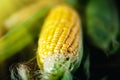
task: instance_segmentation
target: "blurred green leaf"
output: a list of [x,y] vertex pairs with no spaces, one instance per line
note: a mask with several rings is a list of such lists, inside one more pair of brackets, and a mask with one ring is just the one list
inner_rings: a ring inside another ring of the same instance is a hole
[[34,39],[38,36],[40,29],[40,25],[38,24],[42,24],[43,20],[43,19],[49,10],[52,6],[48,5],[49,6],[46,6],[39,10],[37,13],[32,16],[27,20],[16,27],[10,31],[4,36],[0,39],[0,62],[1,62],[7,59],[24,48],[26,46],[32,42],[34,41]]
[[88,52],[87,55],[83,65],[84,72],[86,76],[87,80],[89,80],[90,76],[90,57]]
[[100,1],[94,0],[90,0],[90,1],[87,6],[86,9],[86,30],[88,37],[88,39],[91,41],[89,41],[92,45],[96,46],[100,49],[104,51],[107,54],[105,55],[110,55],[115,53],[117,50],[119,46],[119,44],[118,44],[116,39],[118,35],[119,30],[118,13],[116,9],[116,7],[113,1],[109,0],[98,0]]

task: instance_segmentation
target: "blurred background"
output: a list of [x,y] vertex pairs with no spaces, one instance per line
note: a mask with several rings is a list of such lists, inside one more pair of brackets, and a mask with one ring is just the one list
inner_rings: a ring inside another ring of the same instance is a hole
[[[10,67],[16,64],[16,63],[25,62],[29,60],[35,56],[36,51],[37,47],[37,43],[38,35],[40,28],[37,27],[40,26],[41,26],[43,22],[45,16],[43,16],[38,19],[37,16],[39,15],[35,14],[35,13],[39,12],[39,8],[40,9],[47,5],[54,3],[58,3],[60,1],[54,0],[7,0],[0,0],[0,80],[10,80]],[[97,46],[91,45],[91,40],[87,32],[88,31],[86,27],[87,25],[87,15],[86,11],[90,1],[96,2],[98,0],[63,0],[63,2],[67,3],[72,6],[76,8],[81,17],[83,28],[84,53],[83,60],[80,67],[79,68],[76,72],[77,73],[73,74],[75,80],[119,80],[120,78],[120,45],[117,49],[112,55],[107,54]],[[120,13],[119,4],[120,6],[120,1],[118,0],[111,0],[114,3],[118,16],[117,15],[119,26]],[[116,40],[119,46],[120,40],[120,26],[116,29],[118,30],[118,34],[116,34]],[[43,12],[45,13],[44,9]],[[34,28],[31,27],[35,26],[34,27]],[[101,0],[103,1],[105,0]]]

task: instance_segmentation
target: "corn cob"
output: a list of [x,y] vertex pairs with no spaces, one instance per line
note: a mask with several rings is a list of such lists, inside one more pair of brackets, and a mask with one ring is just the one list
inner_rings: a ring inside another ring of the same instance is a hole
[[[27,20],[28,18],[31,17],[33,14],[35,14],[39,9],[47,5],[54,3],[50,1],[40,1],[40,2],[36,2],[36,3],[30,5],[23,8],[21,10],[11,15],[5,22],[4,24],[7,29],[10,29],[13,28],[15,26],[19,25],[21,23]],[[55,1],[54,2],[55,2]]]
[[82,39],[81,30],[81,26],[80,22],[79,17],[75,10],[68,6],[64,4],[61,4],[52,9],[49,14],[47,18],[46,19],[41,32],[40,35],[38,43],[37,60],[38,64],[40,68],[43,72],[43,78],[45,78],[47,80],[56,80],[60,78],[64,72],[65,71],[73,71],[73,69],[77,69],[79,64],[80,64],[81,59],[82,55]]
[[115,6],[114,2],[113,2],[110,0],[100,0],[98,1],[94,0],[90,0],[90,1],[87,6],[86,9],[86,15],[87,27],[86,25],[87,34],[92,43],[90,44],[95,44],[93,45],[99,48],[105,52],[107,54],[105,55],[110,55],[114,53],[117,50],[118,46],[116,39],[117,35],[118,37],[119,24],[118,13]]

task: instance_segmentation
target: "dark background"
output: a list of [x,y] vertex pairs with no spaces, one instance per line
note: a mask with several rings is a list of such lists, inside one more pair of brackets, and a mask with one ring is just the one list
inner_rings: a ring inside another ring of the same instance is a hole
[[[87,80],[88,76],[89,78],[89,80],[120,80],[120,47],[118,50],[114,55],[108,57],[100,50],[93,46],[89,45],[88,40],[87,42],[86,37],[84,37],[84,51],[85,53],[87,49],[85,48],[88,47],[89,47],[89,53],[85,55],[84,54],[84,58],[82,64],[79,68],[77,72],[76,71],[75,76],[77,76],[76,80]],[[84,61],[85,62],[84,60],[86,60],[86,55],[88,55],[90,59],[89,60],[90,67],[88,67],[85,71],[84,68],[84,63],[85,65]],[[115,3],[118,11],[119,17],[120,20],[120,0],[113,0]],[[119,30],[119,34],[117,39],[119,42],[120,44],[120,29]],[[81,0],[86,4],[88,4],[83,0]],[[84,31],[84,36],[86,36],[86,34]],[[118,27],[120,28],[120,26]]]

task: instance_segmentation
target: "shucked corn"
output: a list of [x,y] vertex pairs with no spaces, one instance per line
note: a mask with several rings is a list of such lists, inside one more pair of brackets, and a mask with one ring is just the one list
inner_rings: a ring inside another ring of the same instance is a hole
[[56,8],[51,11],[49,16],[48,16],[44,25],[42,31],[40,35],[39,43],[38,52],[41,58],[40,62],[43,63],[44,57],[50,55],[59,53],[62,54],[64,53],[65,54],[67,53],[72,54],[75,50],[76,52],[75,48],[77,49],[80,36],[78,35],[80,34],[79,29],[79,22],[76,21],[77,17],[75,13],[73,12],[72,11],[69,7],[63,6],[57,6]]
[[[64,4],[57,6],[51,10],[47,18],[46,19],[41,32],[40,35],[38,43],[38,47],[37,58],[38,64],[43,72],[53,74],[55,73],[50,71],[53,71],[55,69],[56,71],[58,70],[53,67],[56,67],[54,66],[59,64],[61,65],[65,65],[63,64],[67,63],[67,59],[69,61],[74,55],[75,57],[76,62],[73,63],[75,63],[80,60],[82,59],[79,57],[83,56],[81,54],[83,54],[78,52],[82,52],[82,44],[81,46],[82,41],[81,32],[81,27],[79,17],[75,10],[68,6]],[[56,73],[57,78],[53,78],[53,76],[51,79],[54,80],[54,79],[56,80],[58,77],[58,73]],[[50,79],[49,77],[45,79]],[[57,59],[53,59],[53,58],[57,58]],[[57,67],[60,68],[60,66]],[[80,55],[81,55],[82,56],[78,56]],[[64,60],[65,57],[65,62]],[[58,72],[60,73],[59,70]],[[80,49],[81,51],[79,51]],[[61,62],[61,58],[62,60]]]

